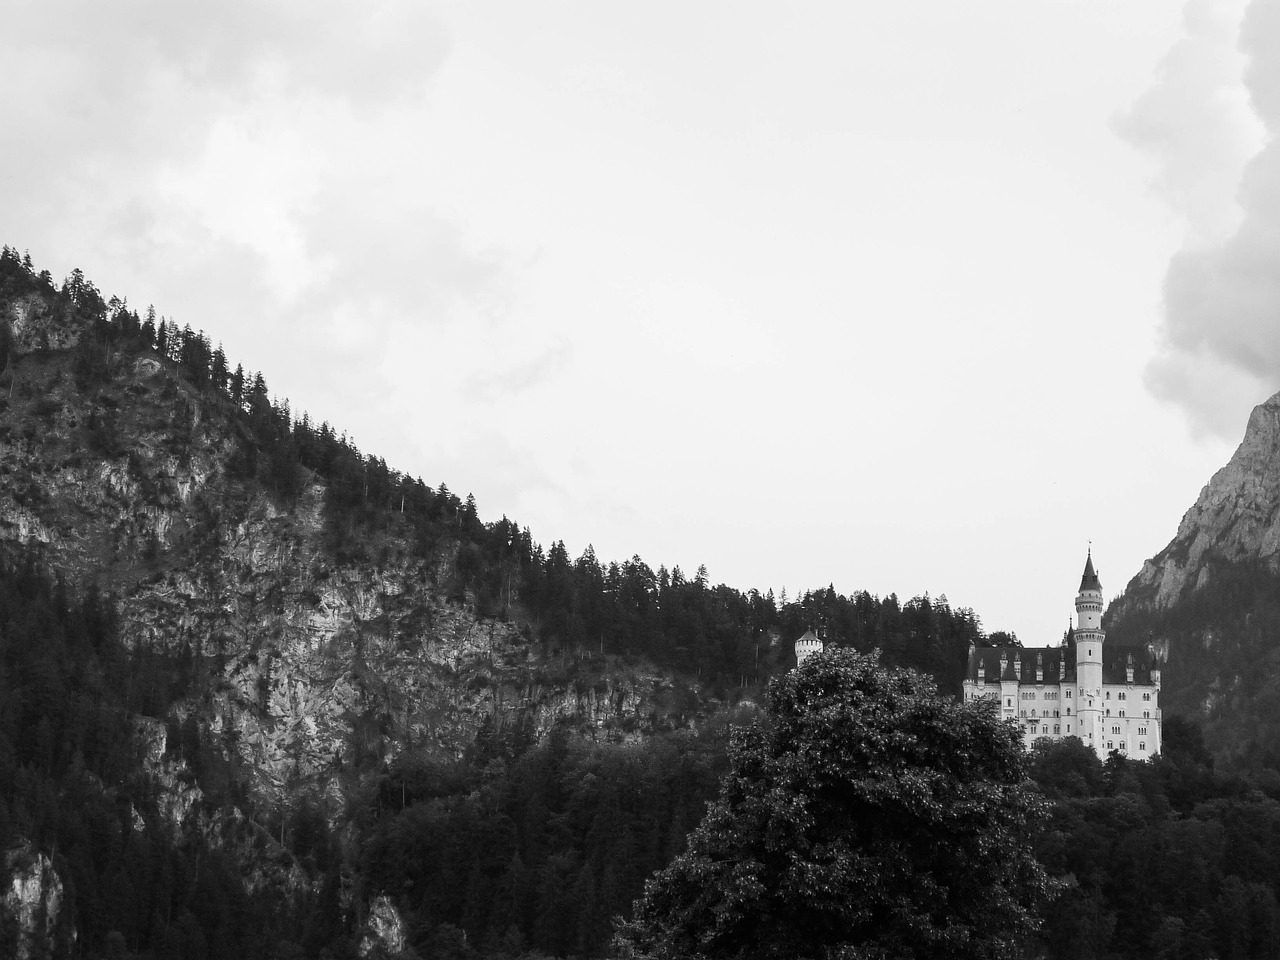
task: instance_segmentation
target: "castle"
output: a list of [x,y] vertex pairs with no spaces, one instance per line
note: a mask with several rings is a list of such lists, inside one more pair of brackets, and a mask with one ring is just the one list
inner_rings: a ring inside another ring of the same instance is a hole
[[1018,720],[1027,746],[1039,738],[1078,737],[1104,760],[1113,749],[1134,759],[1149,759],[1161,749],[1160,664],[1153,650],[1107,649],[1101,623],[1103,607],[1102,588],[1089,552],[1075,603],[1078,624],[1068,631],[1062,646],[1041,648],[1003,647],[971,647],[963,691],[964,699],[997,701],[1003,717]]
[[[1004,718],[1018,721],[1026,747],[1039,738],[1078,737],[1104,760],[1113,749],[1134,759],[1148,759],[1161,751],[1160,661],[1153,649],[1107,649],[1101,623],[1103,608],[1102,588],[1089,552],[1075,603],[1078,624],[1067,633],[1061,646],[1040,648],[971,646],[963,692],[965,701],[984,700],[997,703]],[[810,629],[796,643],[797,664],[823,648],[822,642]]]

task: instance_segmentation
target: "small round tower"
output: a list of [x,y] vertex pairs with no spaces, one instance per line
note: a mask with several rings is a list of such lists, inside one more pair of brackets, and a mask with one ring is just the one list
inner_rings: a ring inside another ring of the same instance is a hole
[[809,628],[800,638],[795,641],[795,653],[798,667],[803,663],[804,659],[811,655],[822,652],[824,648],[823,641],[817,637],[813,630]]

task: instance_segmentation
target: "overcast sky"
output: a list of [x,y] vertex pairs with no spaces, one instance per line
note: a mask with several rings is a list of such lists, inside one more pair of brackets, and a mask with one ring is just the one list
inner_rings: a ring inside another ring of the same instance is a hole
[[640,556],[739,587],[943,594],[1032,645],[1055,642],[1067,624],[1088,541],[1110,596],[1171,538],[1182,514],[1239,441],[1250,408],[1280,387],[1280,16],[1277,0],[1043,0],[905,0],[893,3],[334,2],[18,0],[0,33],[2,237],[60,277],[77,265],[107,294],[203,329],[274,390],[404,471],[477,498],[485,520],[505,514],[578,555],[590,541],[603,560]]

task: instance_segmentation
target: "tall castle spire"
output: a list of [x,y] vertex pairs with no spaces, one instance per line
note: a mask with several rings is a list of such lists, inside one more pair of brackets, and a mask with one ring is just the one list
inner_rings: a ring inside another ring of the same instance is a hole
[[1092,563],[1091,552],[1090,546],[1079,590],[1082,593],[1086,591],[1096,591],[1101,592],[1101,585]]
[[1104,605],[1101,583],[1093,566],[1090,548],[1076,601],[1077,624],[1073,636],[1076,654],[1077,694],[1075,701],[1079,737],[1088,745],[1096,750],[1104,740],[1102,693],[1103,681],[1103,650],[1105,635],[1100,623]]

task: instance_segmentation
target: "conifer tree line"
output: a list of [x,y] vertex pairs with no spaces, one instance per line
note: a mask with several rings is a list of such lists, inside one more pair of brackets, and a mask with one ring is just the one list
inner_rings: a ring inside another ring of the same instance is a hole
[[788,598],[712,584],[704,566],[689,577],[680,567],[654,569],[637,555],[621,562],[603,562],[589,545],[576,559],[558,539],[545,549],[526,528],[507,518],[482,523],[474,496],[458,497],[444,482],[435,488],[389,467],[383,457],[363,454],[346,434],[292,411],[288,401],[273,399],[263,374],[234,365],[205,334],[157,316],[151,307],[141,316],[117,297],[106,300],[77,269],[57,288],[47,272],[36,274],[28,258],[7,247],[0,251],[0,299],[40,292],[89,332],[77,346],[77,371],[87,380],[114,377],[121,352],[151,351],[172,366],[195,390],[221,401],[240,426],[238,451],[227,466],[238,477],[259,482],[281,501],[292,502],[314,481],[323,480],[329,545],[337,561],[371,560],[381,533],[402,534],[423,557],[452,556],[451,597],[474,600],[481,616],[508,618],[528,625],[528,637],[577,656],[634,655],[697,677],[722,697],[735,690],[752,689],[792,661],[792,642],[807,629],[817,629],[828,643],[881,651],[887,664],[911,666],[935,676],[942,689],[958,694],[970,643],[984,643],[982,625],[971,609],[952,609],[945,597],[877,597],[868,593],[838,594],[832,586]]

